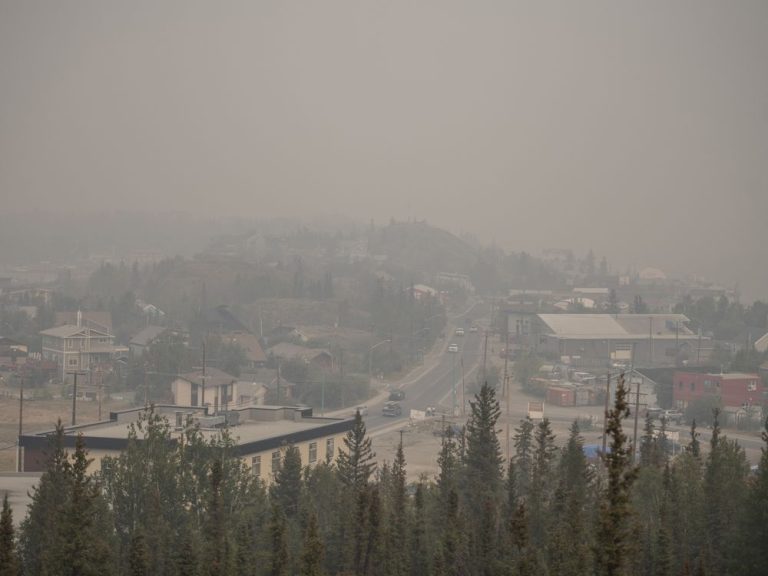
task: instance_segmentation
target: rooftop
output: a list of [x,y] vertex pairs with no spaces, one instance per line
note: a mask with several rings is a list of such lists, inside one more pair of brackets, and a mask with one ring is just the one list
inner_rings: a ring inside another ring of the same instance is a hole
[[[230,414],[237,414],[237,424],[229,426],[229,431],[238,444],[242,454],[278,447],[286,442],[299,442],[312,438],[335,434],[350,428],[354,420],[313,416],[311,408],[287,406],[267,406],[261,405],[230,411]],[[144,408],[136,408],[123,411],[110,413],[110,420],[65,428],[65,435],[73,440],[78,434],[82,434],[89,449],[120,450],[125,448],[131,423],[136,423]],[[175,427],[179,413],[187,426],[187,417],[193,425],[199,425],[201,432],[206,439],[218,437],[222,433],[224,416],[207,416],[201,408],[169,405],[154,406],[155,412],[164,416],[171,424],[171,437],[177,441],[184,433],[183,427]],[[46,442],[51,430],[34,434],[22,436],[22,446],[31,446]]]
[[547,325],[553,334],[561,338],[588,339],[611,339],[648,338],[651,331],[654,338],[661,338],[692,337],[692,332],[684,326],[689,320],[686,316],[679,314],[539,314],[538,318]]

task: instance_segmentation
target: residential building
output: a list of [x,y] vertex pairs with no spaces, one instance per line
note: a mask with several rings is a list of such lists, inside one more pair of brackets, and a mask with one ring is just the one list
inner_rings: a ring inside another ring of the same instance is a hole
[[213,413],[217,413],[220,409],[225,410],[233,404],[236,394],[234,387],[237,378],[215,367],[208,367],[204,374],[202,369],[180,375],[171,383],[171,388],[175,405],[198,407],[213,407]]
[[128,352],[128,347],[114,345],[114,337],[108,329],[79,324],[73,325],[67,324],[41,331],[42,343],[42,359],[55,362],[60,367],[62,379],[69,372],[89,370],[98,366],[106,364],[119,355]]
[[266,363],[267,359],[257,336],[248,332],[240,331],[221,333],[222,342],[236,345],[244,350],[247,361],[246,369],[252,370],[262,366]]
[[77,310],[75,311],[66,311],[56,312],[54,324],[56,326],[70,325],[87,326],[110,332],[112,331],[112,321],[111,312],[94,310],[86,311]]
[[293,359],[298,359],[311,366],[324,370],[330,370],[333,365],[333,359],[332,355],[328,350],[319,348],[310,348],[285,342],[282,342],[268,349],[269,356],[285,361]]
[[26,362],[28,355],[28,347],[24,344],[6,337],[0,337],[0,365],[8,366],[12,366],[24,364]]
[[165,333],[168,329],[166,327],[149,325],[144,328],[132,337],[129,343],[129,350],[132,357],[139,357],[144,354],[144,352],[148,350],[152,343]]
[[[344,446],[343,439],[354,423],[353,417],[345,419],[314,417],[311,408],[284,406],[257,406],[230,411],[226,415],[210,416],[204,408],[161,405],[154,407],[155,412],[168,419],[171,429],[171,442],[178,442],[189,427],[198,425],[206,440],[220,436],[225,425],[237,441],[236,453],[256,476],[269,483],[273,480],[274,474],[281,464],[285,448],[291,444],[298,448],[303,466],[313,466],[320,462],[331,462]],[[129,426],[136,422],[143,408],[110,413],[109,420],[65,428],[64,445],[70,451],[74,448],[77,435],[82,434],[90,459],[89,472],[99,471],[104,456],[117,456],[127,447]],[[52,431],[21,435],[19,441],[22,451],[23,472],[33,472],[45,470],[48,439]]]

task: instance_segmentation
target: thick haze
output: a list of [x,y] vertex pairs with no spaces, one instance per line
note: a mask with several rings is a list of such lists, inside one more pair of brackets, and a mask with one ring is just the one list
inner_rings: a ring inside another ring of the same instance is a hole
[[201,213],[308,216],[318,212],[347,214],[360,219],[422,218],[457,232],[470,232],[514,250],[565,247],[607,255],[613,261],[705,274],[729,284],[739,281],[749,296],[768,296],[768,1],[621,2],[509,2],[393,1],[253,2],[0,0],[0,198],[5,208],[181,210]]

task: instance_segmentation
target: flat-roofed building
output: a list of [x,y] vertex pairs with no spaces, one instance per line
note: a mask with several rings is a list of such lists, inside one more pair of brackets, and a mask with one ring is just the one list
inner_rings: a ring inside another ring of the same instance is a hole
[[[298,448],[304,466],[313,466],[320,462],[332,462],[343,445],[343,438],[354,425],[354,418],[339,419],[313,416],[311,408],[284,406],[254,406],[232,411],[216,416],[209,416],[207,412],[199,407],[186,407],[162,405],[153,409],[167,419],[171,427],[171,441],[177,443],[189,426],[199,426],[204,438],[220,436],[225,425],[237,443],[236,452],[254,474],[269,483],[280,464],[285,447],[291,444]],[[128,446],[129,425],[137,421],[143,407],[112,413],[107,421],[69,427],[65,428],[64,446],[72,452],[78,434],[82,434],[92,462],[89,466],[89,473],[100,469],[102,459],[107,456],[117,456]],[[45,455],[52,430],[21,436],[23,472],[35,472],[45,470]]]
[[528,347],[540,354],[567,361],[576,366],[601,367],[618,362],[640,366],[671,366],[689,362],[693,364],[707,361],[711,350],[711,340],[694,333],[686,326],[690,319],[681,314],[537,314],[532,321],[526,341]]

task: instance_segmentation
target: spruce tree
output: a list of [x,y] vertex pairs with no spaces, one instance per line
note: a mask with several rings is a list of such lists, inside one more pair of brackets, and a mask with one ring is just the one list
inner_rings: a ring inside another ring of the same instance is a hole
[[15,533],[12,514],[12,510],[10,507],[7,492],[4,496],[2,510],[0,514],[0,576],[19,576],[20,572],[20,567],[16,548]]
[[346,486],[354,488],[359,491],[363,489],[367,483],[376,466],[375,459],[375,454],[372,450],[372,441],[367,435],[365,424],[359,412],[356,412],[353,427],[347,433],[343,440],[344,449],[339,448],[336,464],[340,478]]
[[140,528],[134,531],[131,542],[129,561],[129,572],[130,576],[147,576],[150,574],[149,559],[145,536],[143,530]]
[[416,485],[413,504],[414,512],[413,521],[411,529],[410,546],[411,553],[410,558],[410,575],[415,576],[429,574],[430,556],[429,550],[430,548],[427,539],[426,507],[425,496],[426,487],[423,480]]
[[763,446],[761,450],[761,457],[755,477],[750,487],[743,530],[745,538],[743,554],[740,555],[744,565],[743,574],[768,574],[768,532],[768,417],[764,424],[764,429],[762,433]]
[[325,573],[323,568],[324,548],[319,532],[317,522],[317,518],[314,512],[310,512],[307,522],[304,538],[301,556],[301,576],[323,576]]
[[408,552],[406,544],[406,538],[408,530],[406,482],[406,464],[401,436],[396,453],[396,456],[391,468],[390,507],[389,521],[386,526],[387,540],[387,547],[386,560],[390,567],[388,573],[394,576],[404,576],[408,571]]
[[269,526],[270,544],[269,576],[287,576],[289,573],[289,556],[287,538],[287,529],[285,517],[278,504],[272,504],[272,513]]
[[515,454],[514,459],[517,476],[517,488],[519,496],[524,498],[528,496],[531,483],[531,478],[533,466],[533,433],[535,425],[529,417],[521,420],[519,427],[515,429],[515,434],[513,440],[515,448]]
[[530,512],[531,536],[534,547],[539,548],[545,546],[545,537],[549,522],[548,509],[551,498],[554,461],[556,456],[555,438],[548,419],[544,418],[536,427],[534,434],[534,444],[535,448],[532,473],[532,482],[528,500],[528,508]]
[[64,531],[65,513],[71,492],[72,479],[71,464],[64,448],[64,429],[60,419],[53,434],[49,438],[46,469],[33,491],[26,518],[21,525],[19,544],[24,574],[46,575],[54,573],[66,565]]
[[271,488],[272,497],[279,503],[287,518],[291,519],[295,517],[299,510],[299,503],[302,491],[302,471],[301,456],[299,450],[295,445],[291,444],[286,448],[283,460],[282,465],[275,475],[274,482]]
[[631,488],[638,472],[631,462],[631,453],[626,436],[622,428],[622,420],[630,415],[624,376],[620,375],[618,382],[614,406],[607,414],[607,433],[610,437],[610,453],[603,455],[608,477],[608,485],[600,505],[600,514],[596,542],[595,573],[599,576],[622,576],[627,574],[632,562],[632,528],[631,524],[632,510],[630,504]]

